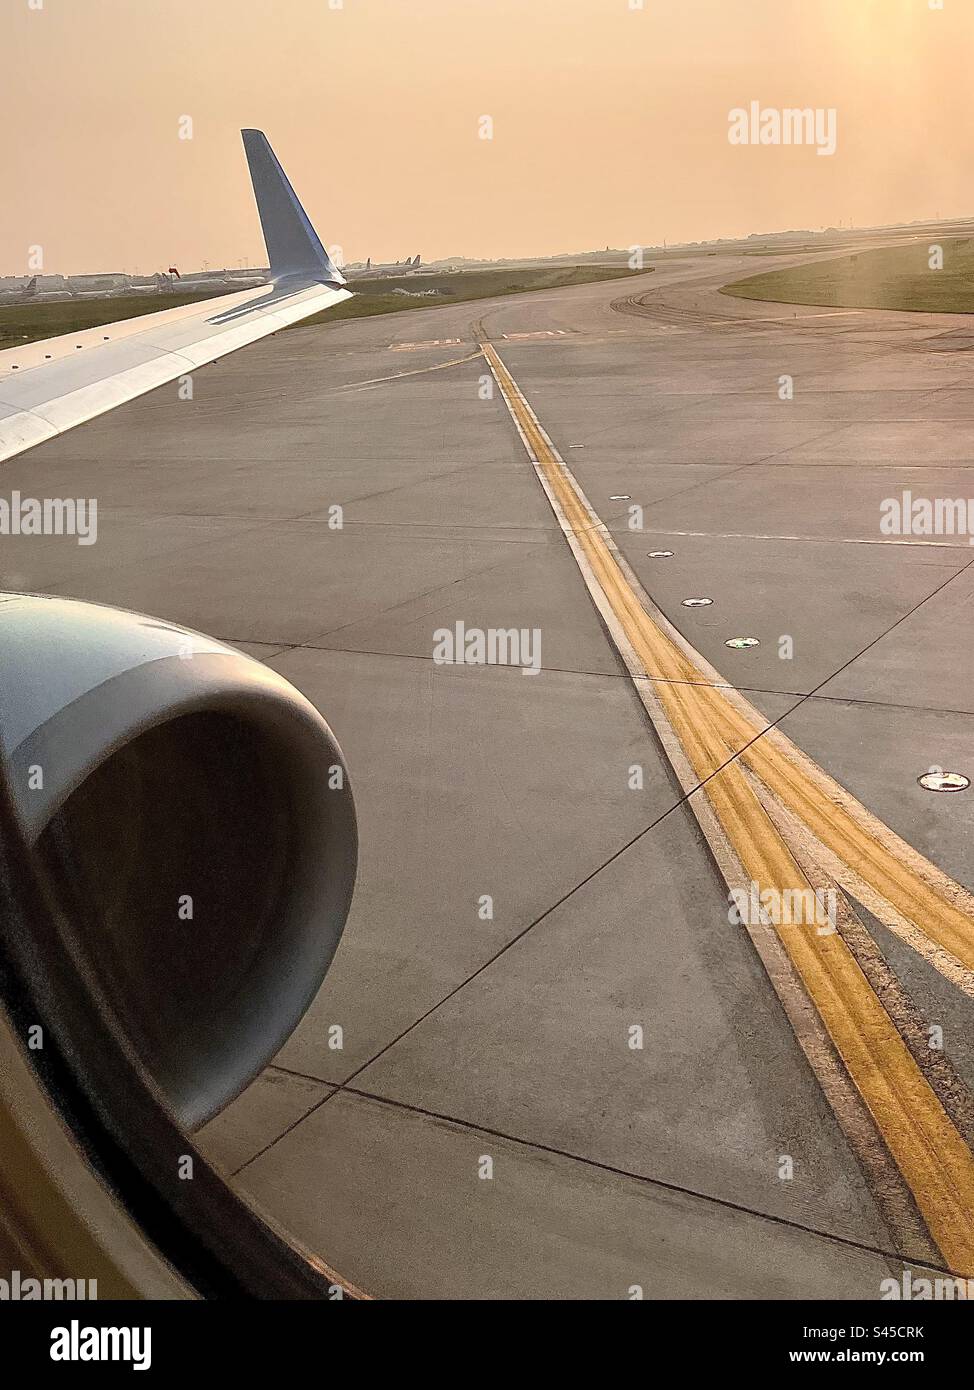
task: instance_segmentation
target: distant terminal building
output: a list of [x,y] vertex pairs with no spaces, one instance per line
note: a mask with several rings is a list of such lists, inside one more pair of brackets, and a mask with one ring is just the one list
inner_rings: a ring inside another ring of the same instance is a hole
[[80,293],[107,293],[127,287],[131,282],[131,277],[123,273],[115,273],[87,274],[71,276],[67,278],[67,288]]
[[233,269],[227,268],[182,272],[180,279],[191,281],[209,279],[223,279],[267,277],[270,273],[268,268],[255,267],[243,269],[238,267]]
[[5,305],[75,298],[111,298],[128,295],[165,294],[182,290],[198,294],[217,294],[259,286],[269,279],[269,269],[225,269],[186,272],[181,276],[173,270],[145,275],[109,272],[65,276],[60,274],[8,275],[0,277],[0,304]]
[[63,275],[32,275],[0,276],[0,290],[22,290],[32,286],[39,292],[60,292],[65,291],[69,288],[67,280]]

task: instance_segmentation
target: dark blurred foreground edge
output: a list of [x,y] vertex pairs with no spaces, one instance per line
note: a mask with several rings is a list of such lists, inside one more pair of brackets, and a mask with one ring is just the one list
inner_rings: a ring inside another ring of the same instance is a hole
[[[0,1087],[0,1257],[0,1278],[9,1283],[10,1266],[24,1275],[62,1273],[50,1266],[60,1227],[84,1226],[88,1212],[57,1212],[55,1183],[49,1205],[37,1204],[44,1154],[30,1153],[52,1116],[40,1113],[45,1106],[54,1109],[70,1137],[63,1148],[94,1173],[128,1229],[135,1225],[160,1267],[172,1271],[172,1299],[336,1300],[363,1296],[320,1261],[294,1245],[234,1193],[177,1126],[126,1041],[84,965],[72,957],[54,887],[26,847],[0,763],[0,1042],[6,1050]],[[101,1263],[100,1296],[157,1296],[158,1281],[149,1280],[146,1290],[121,1274],[113,1280],[109,1247],[107,1272]],[[0,1317],[6,1329],[23,1320],[10,1313],[57,1314],[57,1303],[8,1302],[0,1283]],[[23,1124],[24,1096],[37,1080],[37,1114]],[[28,1051],[24,1043],[38,1024],[43,1030],[43,1047]],[[11,1117],[19,1078],[20,1133]],[[192,1180],[176,1177],[186,1157],[192,1159]],[[79,1279],[93,1270],[74,1269]]]

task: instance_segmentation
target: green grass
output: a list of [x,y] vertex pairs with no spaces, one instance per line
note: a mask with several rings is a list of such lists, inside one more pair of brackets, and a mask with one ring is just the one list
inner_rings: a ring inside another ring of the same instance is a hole
[[[356,297],[301,322],[303,326],[414,309],[438,307],[481,298],[609,280],[648,272],[632,272],[626,267],[583,265],[519,269],[504,269],[355,280],[350,285]],[[188,292],[154,296],[131,296],[101,299],[69,300],[36,304],[26,303],[0,307],[0,349],[145,315],[212,297]],[[391,293],[398,286],[413,291],[440,288],[444,293],[420,299]]]
[[762,257],[789,256],[794,254],[837,251],[854,249],[854,244],[849,242],[841,243],[818,242],[805,244],[784,244],[780,246],[762,246],[743,249],[743,254],[747,256]]
[[15,347],[25,342],[40,340],[144,315],[211,297],[192,293],[157,296],[130,296],[100,299],[70,300],[33,304],[28,303],[0,307],[0,349]]
[[[350,281],[355,298],[304,321],[304,326],[415,309],[426,309],[497,296],[557,288],[629,277],[636,274],[645,274],[651,267],[639,272],[630,271],[627,267],[579,265],[516,269],[508,268],[412,275],[401,277],[364,278]],[[443,292],[423,299],[392,293],[398,287],[414,293],[437,288]]]
[[[931,234],[912,244],[863,251],[850,256],[794,268],[768,272],[724,286],[721,293],[747,299],[828,307],[889,309],[912,311],[974,313],[974,238],[938,238]],[[944,269],[929,269],[929,246],[943,246]]]

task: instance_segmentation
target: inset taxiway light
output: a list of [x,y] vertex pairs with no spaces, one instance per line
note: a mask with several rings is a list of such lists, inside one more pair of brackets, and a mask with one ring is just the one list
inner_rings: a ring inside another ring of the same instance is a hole
[[919,784],[926,790],[941,792],[951,792],[967,789],[970,785],[970,778],[957,773],[934,771],[923,775],[917,779]]
[[674,553],[670,550],[656,550],[658,551],[648,552],[648,558],[667,558],[672,557]]
[[712,598],[706,597],[692,597],[682,601],[684,607],[695,607],[708,606],[713,604]]
[[736,637],[726,641],[725,646],[732,649],[746,649],[755,647],[760,645],[760,639],[752,637]]
[[609,500],[613,501],[626,500],[631,500],[631,495],[625,494],[627,495],[616,495],[610,496]]

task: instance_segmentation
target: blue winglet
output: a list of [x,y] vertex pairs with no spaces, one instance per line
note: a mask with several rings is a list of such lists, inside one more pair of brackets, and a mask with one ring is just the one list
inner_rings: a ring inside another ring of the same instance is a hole
[[327,253],[263,132],[251,128],[241,131],[270,265],[271,277],[274,282],[297,275],[340,286],[347,282]]

